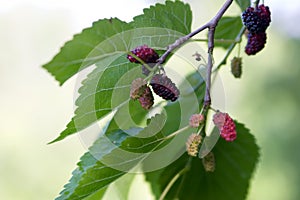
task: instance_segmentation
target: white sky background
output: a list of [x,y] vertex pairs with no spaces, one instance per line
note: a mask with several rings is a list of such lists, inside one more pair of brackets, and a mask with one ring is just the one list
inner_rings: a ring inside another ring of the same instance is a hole
[[[63,0],[0,0],[0,14],[12,11],[12,10],[27,7],[34,7],[46,12],[61,11],[65,11],[72,21],[72,28],[79,31],[84,27],[89,27],[93,21],[103,18],[117,17],[122,20],[129,21],[133,18],[132,17],[142,12],[142,8],[147,7],[151,3],[156,2],[152,0],[131,0],[127,1],[121,0],[87,0],[83,1]],[[300,18],[300,0],[288,0],[284,1],[278,0],[266,0],[265,4],[271,7],[273,25],[279,27],[280,31],[285,32],[294,37],[300,37],[300,27],[295,25],[295,20]],[[194,0],[187,0],[187,2],[197,2]]]

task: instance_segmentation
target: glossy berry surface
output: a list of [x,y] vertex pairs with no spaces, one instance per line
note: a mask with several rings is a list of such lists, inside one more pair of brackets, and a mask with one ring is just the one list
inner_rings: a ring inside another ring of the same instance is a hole
[[266,38],[267,40],[266,33],[264,32],[260,33],[249,33],[248,36],[248,41],[246,46],[245,49],[246,54],[251,55],[255,55],[255,54],[263,49],[266,43]]
[[268,6],[264,6],[263,4],[259,6],[256,9],[252,7],[248,7],[242,14],[242,19],[244,24],[250,33],[258,33],[265,32],[271,21],[271,14]]
[[[157,53],[151,48],[146,45],[141,45],[143,46],[139,46],[132,50],[131,53],[135,55],[144,62],[147,63],[155,63],[156,61],[159,57]],[[128,53],[127,58],[130,62],[137,63],[141,63],[133,56],[129,54]]]

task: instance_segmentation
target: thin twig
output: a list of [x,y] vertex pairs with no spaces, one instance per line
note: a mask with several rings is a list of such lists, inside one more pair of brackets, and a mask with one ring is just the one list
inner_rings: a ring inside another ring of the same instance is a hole
[[[214,41],[219,43],[226,44],[236,43],[239,42],[233,39],[214,39]],[[194,39],[191,41],[198,42],[207,42],[208,40],[209,39],[205,39],[197,38],[199,39]]]
[[191,38],[206,29],[208,29],[209,30],[208,35],[208,60],[206,76],[206,85],[204,101],[204,107],[208,108],[211,104],[210,90],[211,86],[211,75],[213,64],[213,59],[214,39],[215,29],[219,21],[222,17],[231,4],[232,4],[233,0],[227,0],[218,12],[210,21],[194,31],[180,38],[173,43],[173,44],[169,45],[165,53],[157,60],[157,64],[159,65],[165,62],[165,61],[169,54],[177,48],[181,46]]

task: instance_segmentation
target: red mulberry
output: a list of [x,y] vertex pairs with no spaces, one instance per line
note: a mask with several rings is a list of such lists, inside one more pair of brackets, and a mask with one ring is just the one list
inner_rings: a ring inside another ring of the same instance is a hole
[[159,74],[155,74],[157,75],[154,75],[150,82],[150,86],[151,85],[154,92],[161,97],[166,100],[176,101],[179,96],[180,93],[178,89],[174,83],[165,75]]
[[255,54],[263,49],[265,45],[267,37],[265,32],[261,32],[263,33],[249,33],[248,36],[248,41],[246,46],[245,49],[246,54],[251,55],[255,55]]
[[214,123],[218,128],[220,132],[221,137],[223,138],[227,141],[233,141],[236,139],[237,135],[236,128],[235,124],[233,120],[227,113],[217,112],[213,117],[213,121]]
[[[146,45],[136,47],[133,51],[132,49],[131,53],[135,55],[143,61],[143,62],[148,63],[155,63],[156,61],[159,57],[157,53],[151,48],[150,48]],[[128,54],[127,57],[130,62],[139,63],[141,63],[136,59],[132,56],[133,55]]]

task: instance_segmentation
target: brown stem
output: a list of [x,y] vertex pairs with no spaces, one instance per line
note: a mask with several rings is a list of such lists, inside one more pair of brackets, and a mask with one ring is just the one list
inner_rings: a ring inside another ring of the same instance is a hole
[[196,35],[202,31],[206,29],[209,29],[208,36],[208,60],[206,76],[206,87],[204,100],[204,104],[205,110],[207,110],[211,104],[210,90],[211,86],[211,75],[213,64],[213,59],[214,39],[215,29],[219,21],[222,17],[231,4],[232,4],[233,0],[226,0],[226,1],[215,16],[207,23],[202,26],[194,31],[182,37],[177,40],[172,44],[168,46],[167,50],[157,61],[158,64],[162,64],[166,59],[171,52],[182,45],[191,38]]

